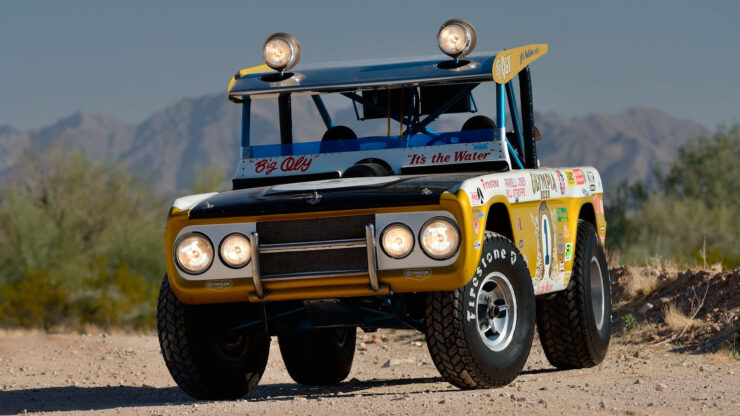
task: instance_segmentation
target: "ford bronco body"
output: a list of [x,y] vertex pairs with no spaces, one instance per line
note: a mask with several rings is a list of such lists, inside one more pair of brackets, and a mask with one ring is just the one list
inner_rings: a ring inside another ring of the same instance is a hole
[[[186,196],[172,202],[166,226],[166,269],[158,305],[158,333],[165,361],[178,386],[197,399],[240,398],[257,384],[266,365],[271,337],[277,337],[287,370],[296,382],[310,385],[337,384],[348,376],[354,356],[356,329],[403,328],[423,331],[434,363],[446,380],[462,388],[487,388],[509,384],[524,367],[536,327],[549,362],[559,368],[581,368],[598,364],[604,357],[609,341],[611,304],[608,271],[603,246],[606,228],[600,174],[592,167],[540,168],[536,148],[530,64],[547,52],[547,45],[539,44],[467,56],[450,52],[443,33],[450,24],[469,43],[476,43],[472,26],[454,19],[440,29],[440,48],[452,58],[434,57],[364,65],[355,63],[301,68],[290,72],[291,63],[281,66],[274,61],[301,54],[296,40],[285,34],[274,34],[265,44],[265,59],[277,72],[264,65],[240,71],[229,84],[228,99],[242,105],[241,157],[230,192]],[[252,100],[277,100],[281,143],[256,144],[249,124]],[[309,96],[326,128],[323,138],[294,138],[291,98]],[[382,133],[358,136],[350,127],[337,125],[322,99],[332,96],[347,100],[354,107],[355,123],[380,123]],[[473,92],[496,98],[494,116],[473,115],[460,127],[442,133],[432,129],[441,118],[477,112]]]

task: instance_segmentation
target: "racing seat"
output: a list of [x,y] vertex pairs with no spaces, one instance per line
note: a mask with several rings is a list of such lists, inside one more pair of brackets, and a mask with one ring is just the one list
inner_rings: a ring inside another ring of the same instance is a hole
[[[320,151],[322,152],[337,151],[338,147],[335,145],[329,145],[333,141],[338,141],[352,139],[356,139],[357,136],[353,130],[348,127],[340,125],[337,125],[329,128],[322,137],[321,142]],[[360,149],[356,142],[351,142],[346,145],[347,146],[342,148],[342,151],[355,151]]]
[[488,129],[495,129],[496,127],[494,121],[490,118],[484,115],[476,115],[466,120],[461,129],[461,131],[475,130]]

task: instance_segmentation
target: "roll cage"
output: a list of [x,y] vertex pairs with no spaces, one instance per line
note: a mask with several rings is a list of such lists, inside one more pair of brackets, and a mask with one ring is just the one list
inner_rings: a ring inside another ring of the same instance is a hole
[[[270,72],[264,65],[243,70],[236,74],[229,85],[228,96],[231,101],[242,104],[241,158],[243,162],[248,159],[349,152],[360,150],[394,149],[498,141],[509,150],[504,155],[510,169],[537,168],[531,75],[529,64],[547,52],[547,45],[529,45],[492,54],[474,55],[459,61],[417,58],[403,62],[374,64],[326,65],[306,68],[300,71],[280,73]],[[291,101],[293,96],[310,95],[327,130],[336,125],[325,105],[321,95],[335,92],[352,101],[357,120],[388,118],[388,135],[319,142],[294,143]],[[444,113],[478,112],[471,92],[482,83],[494,81],[496,94],[496,127],[493,132],[484,130],[468,132],[439,133],[428,127]],[[250,142],[250,127],[251,100],[277,97],[279,114],[280,144],[253,146]],[[402,124],[400,135],[390,135],[390,120]],[[513,132],[506,134],[507,106]],[[520,92],[518,98],[513,85],[516,76]]]

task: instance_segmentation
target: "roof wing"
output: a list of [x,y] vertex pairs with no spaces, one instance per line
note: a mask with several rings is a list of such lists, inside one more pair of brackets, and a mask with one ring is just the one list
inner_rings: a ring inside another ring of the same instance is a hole
[[366,64],[356,62],[340,64],[327,64],[304,68],[281,76],[264,65],[248,68],[237,73],[229,83],[227,94],[231,101],[241,102],[243,97],[262,98],[273,97],[281,93],[314,94],[328,92],[346,92],[367,89],[409,86],[496,81],[501,84],[506,83],[524,68],[547,52],[547,44],[533,44],[494,53],[482,53],[469,56],[458,65],[451,61],[437,57],[417,58],[410,58],[403,61]]

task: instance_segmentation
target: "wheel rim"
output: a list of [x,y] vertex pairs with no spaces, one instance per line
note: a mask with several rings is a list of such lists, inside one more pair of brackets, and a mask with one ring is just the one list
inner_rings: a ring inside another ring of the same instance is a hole
[[593,312],[597,330],[599,330],[603,327],[605,312],[605,301],[603,278],[599,260],[594,256],[591,260],[590,265],[590,293]]
[[511,341],[516,325],[516,300],[512,286],[507,277],[499,272],[493,272],[484,278],[477,296],[477,322],[479,334],[487,347],[493,351],[500,351],[506,348]]
[[243,335],[228,335],[221,333],[214,335],[213,344],[218,355],[224,360],[230,362],[241,362],[250,350],[250,342],[249,338]]

